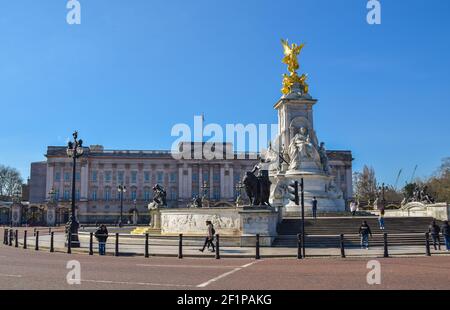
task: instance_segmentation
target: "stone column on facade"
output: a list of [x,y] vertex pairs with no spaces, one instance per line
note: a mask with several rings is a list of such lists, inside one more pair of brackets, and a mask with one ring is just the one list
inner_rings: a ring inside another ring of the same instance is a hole
[[47,197],[48,194],[51,190],[54,185],[54,178],[53,180],[54,172],[54,164],[52,163],[48,163],[47,166],[46,185],[46,191],[45,196]]
[[199,196],[202,196],[202,191],[203,175],[203,170],[201,165],[199,165],[198,176],[198,190]]
[[226,198],[226,192],[225,187],[226,183],[225,176],[225,167],[221,165],[220,168],[220,197],[222,198]]
[[228,168],[229,174],[229,181],[228,186],[229,198],[232,199],[234,198],[234,171],[233,166],[231,166]]
[[81,163],[80,183],[80,200],[87,200],[88,196],[88,190],[89,176],[88,178],[89,172],[89,165],[87,161],[83,160]]

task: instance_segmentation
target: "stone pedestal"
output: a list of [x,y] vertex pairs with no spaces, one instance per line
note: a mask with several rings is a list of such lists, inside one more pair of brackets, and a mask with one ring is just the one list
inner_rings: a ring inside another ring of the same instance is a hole
[[207,232],[206,220],[212,221],[217,234],[226,237],[240,237],[240,245],[245,245],[254,246],[255,240],[254,236],[258,233],[261,237],[260,241],[261,245],[270,245],[277,233],[276,228],[279,220],[278,209],[262,206],[247,206],[238,208],[197,208],[161,209],[161,235],[177,235],[181,233],[186,235],[195,236],[205,236]]

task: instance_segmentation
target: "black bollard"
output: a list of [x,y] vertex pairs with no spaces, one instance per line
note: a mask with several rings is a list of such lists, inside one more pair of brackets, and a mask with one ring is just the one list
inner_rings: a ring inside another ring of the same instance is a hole
[[90,232],[89,248],[89,255],[93,255],[93,234],[94,233]]
[[256,240],[255,259],[260,259],[260,235],[258,234],[256,234]]
[[71,254],[71,249],[72,233],[70,232],[69,231],[68,236],[67,249],[67,253],[70,254]]
[[50,232],[50,252],[53,253],[54,251],[54,232]]
[[301,259],[303,258],[302,255],[302,241],[301,234],[297,234],[297,259]]
[[388,234],[386,233],[383,234],[384,248],[384,257],[387,258],[389,257],[388,246]]
[[430,246],[429,233],[427,233],[429,232],[425,233],[426,245],[426,256],[431,256]]
[[4,229],[4,237],[3,244],[7,245],[5,244],[7,244],[8,234],[8,229]]
[[149,256],[149,235],[147,232],[145,235],[145,255],[144,255],[147,259]]
[[24,236],[23,249],[27,249],[27,230],[24,231]]
[[17,249],[18,245],[18,239],[19,233],[18,235],[18,230],[15,230],[15,246]]
[[35,234],[35,250],[38,251],[39,249],[39,231],[36,231]]
[[179,241],[178,254],[178,258],[181,259],[183,258],[183,253],[182,248],[183,244],[182,240],[183,238],[183,234],[179,234]]
[[13,235],[13,231],[11,228],[9,231],[9,240],[8,245],[11,246],[12,246]]
[[115,244],[115,256],[119,256],[119,233],[116,233]]
[[220,259],[220,251],[219,234],[216,234],[216,248],[215,257],[216,259]]
[[344,236],[344,234],[340,234],[340,242],[341,254],[341,258],[346,258],[345,251]]

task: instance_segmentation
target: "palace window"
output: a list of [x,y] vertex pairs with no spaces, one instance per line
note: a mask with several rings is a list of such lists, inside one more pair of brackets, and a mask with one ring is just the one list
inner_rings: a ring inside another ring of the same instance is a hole
[[177,173],[175,172],[171,172],[173,173],[170,173],[169,181],[172,183],[176,183]]
[[65,189],[64,192],[64,200],[67,200],[65,201],[69,200],[69,195],[70,197],[69,190],[70,189]]
[[137,183],[137,171],[132,171],[131,174],[131,183]]
[[61,179],[61,173],[60,172],[56,172],[55,177],[55,181],[59,182]]
[[220,189],[218,187],[214,187],[213,192],[213,199],[216,200],[220,200]]
[[214,173],[213,176],[213,181],[215,182],[219,182],[220,180],[220,178],[219,173]]
[[111,171],[105,171],[105,173],[104,178],[106,183],[112,182],[111,181]]
[[65,172],[64,175],[64,180],[65,182],[69,182],[70,180],[70,174],[67,172]]
[[55,192],[55,200],[59,200],[60,196],[59,189],[56,189]]
[[157,172],[157,183],[163,183],[163,179],[164,175],[163,172]]
[[131,192],[131,200],[133,200],[137,199],[137,192],[135,188],[133,188]]
[[146,171],[145,173],[144,171],[144,181],[145,183],[149,183],[151,181],[150,176],[150,172]]
[[208,172],[204,172],[203,175],[203,181],[207,181],[205,182],[209,181],[209,173]]
[[193,173],[192,176],[192,181],[194,182],[198,182],[198,174],[197,173]]
[[149,188],[145,188],[144,191],[144,200],[146,201],[150,201],[151,199],[151,192]]
[[76,181],[80,181],[80,172],[76,172]]
[[119,171],[118,174],[118,181],[119,183],[123,183],[124,181],[124,173],[123,171]]
[[92,174],[92,182],[97,182],[97,171],[93,171]]
[[176,200],[177,198],[177,192],[176,188],[171,188],[170,191],[170,200]]
[[92,192],[92,200],[95,201],[97,200],[97,191],[95,188]]
[[111,189],[109,188],[105,188],[104,196],[104,200],[107,201],[109,201],[111,198]]
[[78,189],[76,189],[75,198],[76,200],[80,200],[80,190]]

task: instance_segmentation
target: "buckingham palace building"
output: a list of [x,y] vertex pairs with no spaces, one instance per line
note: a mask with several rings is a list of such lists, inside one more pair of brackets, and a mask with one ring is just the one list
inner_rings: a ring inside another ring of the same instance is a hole
[[[177,159],[171,151],[153,150],[108,150],[100,145],[93,145],[84,148],[84,155],[77,160],[75,181],[77,216],[81,223],[117,223],[120,213],[120,198],[119,185],[126,186],[126,191],[123,197],[123,217],[125,223],[141,224],[149,222],[148,207],[153,195],[152,187],[156,184],[162,185],[167,193],[167,204],[169,208],[187,207],[194,197],[206,192],[210,202],[210,207],[221,206],[233,206],[238,192],[237,184],[243,179],[246,171],[251,171],[259,159],[256,153],[239,153],[231,151],[232,156],[224,156],[224,159]],[[45,155],[46,161],[32,163],[29,184],[30,196],[29,207],[36,209],[39,214],[35,219],[38,223],[56,225],[66,223],[70,212],[72,176],[72,159],[67,156],[65,146],[49,146]],[[350,151],[327,151],[331,171],[335,178],[335,183],[344,192],[344,199],[350,199],[352,195],[352,155]],[[50,201],[55,207],[56,211],[51,219],[46,214]],[[228,152],[234,148],[231,143],[223,143],[224,147]]]

